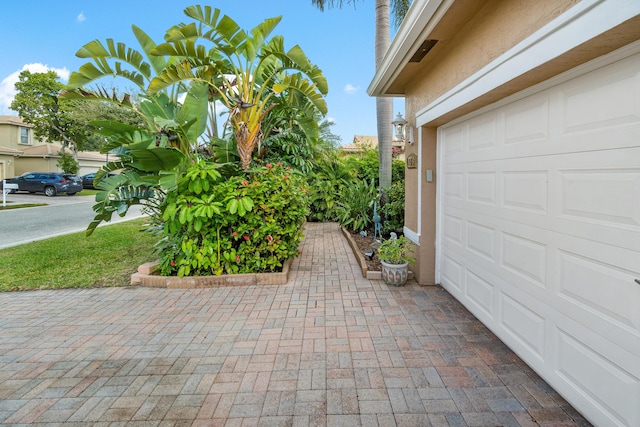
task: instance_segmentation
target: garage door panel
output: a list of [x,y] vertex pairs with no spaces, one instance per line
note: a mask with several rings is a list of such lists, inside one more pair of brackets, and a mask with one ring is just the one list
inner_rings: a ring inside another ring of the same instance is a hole
[[[640,380],[638,376],[631,373],[598,352],[594,351],[591,344],[578,339],[559,327],[557,345],[557,373],[569,387],[562,387],[573,396],[577,395],[588,405],[598,407],[603,415],[609,420],[601,425],[610,425],[633,426],[640,425],[637,409],[640,403]],[[574,390],[568,390],[570,386]]]
[[561,98],[559,106],[561,114],[557,116],[563,119],[562,130],[565,135],[573,133],[587,134],[602,129],[608,129],[640,123],[640,64],[634,56],[621,61],[614,67],[606,67],[564,84],[556,93]]
[[549,142],[550,99],[547,93],[533,95],[519,102],[507,111],[502,112],[504,119],[504,144],[507,146],[526,143],[527,146],[536,146]]
[[483,312],[485,317],[493,319],[495,307],[495,290],[493,284],[471,271],[467,271],[465,292],[468,297],[470,302]]
[[466,147],[469,152],[475,152],[473,151],[496,149],[498,144],[497,137],[498,115],[494,115],[491,117],[483,117],[478,120],[470,120],[467,124],[467,130],[468,134],[465,140],[469,142]]
[[[559,172],[560,187],[559,202],[560,215],[581,221],[596,222],[611,226],[620,226],[632,229],[640,227],[640,167],[636,169],[619,168],[615,169],[599,169],[565,170]],[[584,196],[589,193],[589,197]]]
[[545,288],[547,281],[548,252],[547,245],[537,241],[525,238],[519,235],[503,232],[501,235],[502,239],[501,243],[502,247],[501,254],[502,254],[501,265],[507,270],[523,278],[538,287]]
[[438,258],[441,284],[447,289],[569,400],[603,425],[640,426],[640,285],[634,281],[640,278],[640,55],[635,55],[508,104],[491,106],[438,130],[439,157],[439,217]]
[[471,251],[490,262],[495,262],[496,244],[496,229],[493,227],[467,220],[466,247]]
[[466,174],[467,180],[467,191],[466,196],[468,201],[474,203],[478,203],[492,206],[496,206],[496,172],[469,172]]
[[507,209],[515,210],[521,212],[523,211],[545,216],[548,212],[548,192],[549,172],[546,170],[517,170],[515,171],[505,171],[500,174],[501,179],[502,197],[502,206]]
[[[606,334],[610,332],[613,327],[621,327],[640,339],[640,309],[637,304],[640,300],[640,288],[633,280],[633,275],[617,266],[610,264],[575,253],[559,249],[558,254],[558,281],[557,291],[559,296],[578,308],[592,314],[610,325],[602,325],[602,332]],[[628,298],[621,300],[618,295],[628,295]]]
[[523,346],[538,359],[540,363],[544,363],[545,345],[545,322],[544,317],[535,311],[529,306],[524,305],[504,292],[500,292],[500,325],[506,332],[512,336],[514,341],[518,342]]

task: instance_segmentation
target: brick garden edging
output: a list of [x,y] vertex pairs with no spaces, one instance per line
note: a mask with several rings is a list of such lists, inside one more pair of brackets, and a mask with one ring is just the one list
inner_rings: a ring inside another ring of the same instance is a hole
[[[342,232],[349,244],[354,254],[361,269],[363,277],[370,280],[382,280],[381,271],[369,271],[366,261],[364,257],[359,248],[351,236],[351,234],[343,227],[341,227]],[[408,276],[409,280],[413,278],[413,272],[409,271]]]
[[138,272],[131,275],[131,285],[164,288],[203,288],[227,286],[258,285],[279,285],[287,283],[290,269],[293,259],[289,259],[284,263],[282,272],[276,273],[231,274],[227,274],[219,276],[196,276],[188,277],[162,276],[154,274],[160,262],[154,262],[146,263],[138,267]]

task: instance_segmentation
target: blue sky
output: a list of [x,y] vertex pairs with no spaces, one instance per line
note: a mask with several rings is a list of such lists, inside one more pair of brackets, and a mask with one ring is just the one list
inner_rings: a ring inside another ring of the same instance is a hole
[[[266,18],[282,15],[282,20],[272,34],[284,36],[286,48],[299,44],[312,62],[321,68],[329,83],[328,118],[336,123],[331,130],[342,138],[342,144],[349,144],[355,135],[376,135],[375,100],[365,93],[374,73],[374,1],[359,2],[356,8],[347,5],[342,9],[331,9],[321,12],[311,5],[311,0],[230,0],[207,2],[176,0],[167,1],[131,0],[96,1],[92,0],[23,0],[2,2],[3,15],[8,17],[0,28],[0,115],[16,115],[8,109],[13,93],[13,86],[20,71],[27,67],[33,72],[53,69],[66,79],[70,72],[77,70],[85,61],[75,56],[77,50],[90,40],[112,38],[133,47],[138,47],[131,31],[131,24],[139,26],[157,42],[161,42],[165,30],[173,25],[188,20],[183,11],[185,7],[195,4],[210,5],[220,9],[248,30]],[[402,100],[396,99],[394,114],[404,110]]]

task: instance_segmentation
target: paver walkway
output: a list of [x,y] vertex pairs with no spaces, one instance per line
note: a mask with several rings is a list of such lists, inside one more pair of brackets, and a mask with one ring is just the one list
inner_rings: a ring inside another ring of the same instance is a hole
[[169,290],[146,288],[120,288],[0,293],[0,425],[42,425],[291,426],[556,426],[589,425],[579,414],[443,289],[409,284],[402,288],[388,288],[383,282],[363,279],[351,250],[336,224],[308,224],[301,257],[295,261],[288,285],[275,286]]

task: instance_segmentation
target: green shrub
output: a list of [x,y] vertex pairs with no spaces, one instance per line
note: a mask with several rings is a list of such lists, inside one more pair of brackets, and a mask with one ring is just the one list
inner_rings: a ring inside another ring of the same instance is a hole
[[354,179],[347,168],[340,161],[333,159],[329,159],[321,162],[317,164],[315,169],[308,175],[308,180],[310,193],[310,209],[309,220],[322,222],[329,221],[338,221],[340,213],[340,207],[339,202],[343,189],[352,183]]
[[65,151],[61,150],[58,155],[58,159],[56,164],[63,172],[71,174],[77,174],[80,168],[79,163],[74,159],[73,155],[69,154]]
[[357,232],[372,228],[373,220],[373,206],[378,198],[378,191],[374,181],[369,182],[357,180],[350,185],[344,188],[341,194],[339,203],[340,209],[339,223],[350,231]]
[[177,190],[167,195],[163,212],[165,238],[160,250],[161,274],[166,275],[191,276],[230,273],[250,273],[280,271],[285,261],[298,254],[298,248],[302,238],[302,225],[308,213],[308,190],[302,177],[281,165],[268,164],[238,176],[223,178],[214,164],[200,162],[189,168],[179,181]]
[[382,198],[380,211],[382,216],[382,231],[385,235],[391,232],[402,232],[404,224],[405,202],[405,184],[404,180],[393,182],[390,187],[385,190]]

